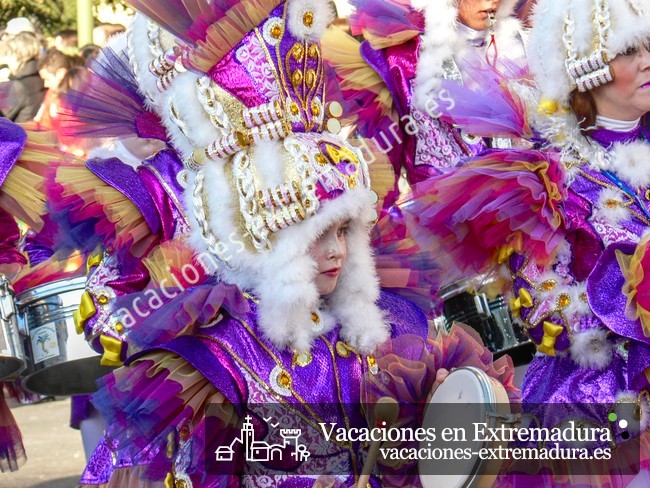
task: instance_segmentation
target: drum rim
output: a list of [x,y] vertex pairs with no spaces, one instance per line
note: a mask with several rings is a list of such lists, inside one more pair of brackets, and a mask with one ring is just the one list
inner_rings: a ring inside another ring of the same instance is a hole
[[[457,368],[452,369],[445,381],[453,374],[460,371],[468,371],[477,379],[486,399],[484,403],[486,406],[485,416],[488,421],[493,422],[492,418],[499,413],[496,407],[498,399],[497,388],[500,388],[501,394],[507,396],[505,388],[502,384],[482,370],[474,366],[462,366]],[[462,488],[473,488],[480,479],[484,476],[492,476],[481,474],[480,471],[481,467],[488,464],[489,460],[485,460],[481,459],[477,456],[472,466],[470,473],[467,474],[467,478],[463,481]],[[424,417],[426,414],[427,410],[432,403],[433,398],[438,388],[442,383],[440,383],[433,392],[425,410]],[[483,441],[481,445],[483,448],[489,442]],[[425,476],[446,476],[444,475],[422,475]],[[419,475],[420,481],[423,486],[422,476]]]
[[[63,292],[81,290],[85,288],[86,282],[86,276],[79,276],[81,277],[69,278],[45,283],[28,289],[15,296],[16,305],[22,308],[37,300],[46,298],[52,296],[59,295]],[[66,286],[61,286],[65,284]]]

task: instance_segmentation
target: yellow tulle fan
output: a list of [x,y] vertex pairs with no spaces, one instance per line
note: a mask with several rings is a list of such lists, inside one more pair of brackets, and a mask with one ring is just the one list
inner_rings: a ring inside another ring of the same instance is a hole
[[155,238],[139,210],[125,195],[107,184],[91,172],[84,166],[62,166],[57,171],[56,180],[64,189],[63,198],[76,195],[84,201],[86,207],[94,205],[99,207],[91,213],[104,215],[108,222],[114,225],[115,239],[114,245],[119,246],[130,244],[133,252],[136,256],[140,255],[149,247],[151,240]]
[[280,4],[282,0],[225,0],[217,2],[194,0],[184,0],[180,2],[169,2],[145,0],[130,0],[130,5],[189,45],[194,47],[189,57],[189,62],[193,67],[206,73],[241,41],[245,35],[261,24],[269,15],[272,10]]
[[[200,278],[197,282],[188,284],[194,285],[201,281],[205,275],[205,269],[197,263],[194,253],[189,245],[179,239],[174,239],[163,243],[156,247],[143,261],[143,263],[149,272],[153,285],[158,286],[169,286],[179,282],[188,281],[183,278],[183,271],[184,267],[193,266],[193,275],[189,280],[194,280],[196,274],[200,274]],[[198,269],[198,273],[194,272]]]
[[190,60],[192,66],[206,73],[239,43],[245,35],[261,24],[268,16],[272,10],[280,4],[282,0],[243,0],[236,3],[233,7],[226,11],[224,16],[211,24],[206,33],[205,41],[198,43],[198,48],[191,53]]
[[336,74],[340,88],[342,92],[365,92],[374,95],[374,101],[378,106],[381,113],[377,115],[377,119],[382,116],[389,116],[393,121],[397,121],[397,116],[395,112],[393,96],[381,78],[367,63],[363,58],[360,51],[360,42],[343,31],[335,28],[328,28],[321,40],[323,55],[328,65],[332,67]]
[[[22,153],[3,183],[0,195],[0,207],[27,224],[36,231],[40,230],[43,224],[42,217],[46,212],[46,197],[44,191],[45,174],[53,163],[58,163],[66,159],[74,160],[76,159],[56,148],[56,140],[53,132],[40,132],[28,130],[26,143]],[[82,164],[79,159],[78,163]]]

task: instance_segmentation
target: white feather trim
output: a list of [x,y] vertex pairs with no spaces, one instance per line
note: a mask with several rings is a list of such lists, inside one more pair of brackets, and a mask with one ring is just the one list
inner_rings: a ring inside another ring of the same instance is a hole
[[131,63],[134,69],[140,92],[143,94],[148,108],[160,112],[160,108],[159,91],[156,84],[158,78],[149,71],[149,66],[151,62],[155,57],[150,46],[149,33],[153,25],[152,21],[140,13],[136,13],[134,20],[131,25],[127,30],[128,50]]
[[299,350],[306,350],[317,335],[310,333],[311,313],[321,304],[314,280],[316,264],[308,253],[309,247],[319,235],[334,223],[349,218],[353,218],[347,240],[348,256],[335,290],[326,300],[328,309],[341,323],[341,336],[352,346],[364,353],[370,352],[389,337],[389,332],[383,314],[376,304],[379,294],[379,286],[368,238],[367,215],[374,209],[370,193],[365,188],[357,188],[331,201],[324,202],[317,215],[278,232],[277,251],[264,255],[260,270],[260,282],[256,284],[255,291],[260,299],[260,327],[279,348],[288,345]]
[[565,265],[570,264],[572,257],[572,252],[571,247],[569,243],[566,239],[563,239],[558,247],[556,258],[559,263]]
[[190,157],[195,148],[201,148],[206,147],[221,136],[212,124],[207,114],[201,105],[197,97],[197,80],[200,76],[193,72],[188,71],[177,75],[172,84],[166,91],[160,94],[159,99],[162,106],[161,120],[171,138],[172,144],[179,152],[183,160]]
[[[414,0],[412,3],[415,8],[424,12],[425,20],[425,32],[422,37],[419,54],[417,72],[414,84],[413,104],[420,109],[426,112],[431,99],[437,98],[435,91],[444,77],[444,63],[449,60],[460,60],[467,47],[467,42],[458,32],[458,13],[457,0]],[[525,57],[525,41],[522,34],[523,30],[520,22],[516,18],[511,17],[516,1],[506,0],[500,3],[496,14],[498,21],[495,27],[495,38],[500,54],[511,60]]]
[[650,145],[646,142],[633,142],[626,144],[615,144],[611,152],[612,156],[612,168],[622,179],[636,189],[645,187],[650,185]]
[[573,361],[583,368],[589,369],[602,370],[608,366],[611,360],[613,350],[612,346],[607,339],[607,331],[600,328],[591,328],[575,334],[572,337],[572,341],[570,350]]
[[618,224],[630,217],[630,211],[628,207],[624,205],[624,195],[620,190],[613,188],[604,188],[600,193],[598,199],[595,204],[595,213],[594,217],[599,218],[608,223],[614,225]]
[[569,294],[570,300],[570,304],[565,308],[564,313],[569,316],[576,318],[587,315],[591,315],[591,310],[588,301],[586,301],[586,282],[581,282],[566,288],[564,291]]
[[300,40],[318,41],[322,36],[327,28],[334,21],[334,11],[330,2],[326,0],[289,0],[288,5],[288,27],[290,32]]
[[280,185],[286,182],[286,176],[284,173],[285,162],[290,156],[281,142],[275,141],[262,141],[254,145],[253,161],[254,159],[257,175],[260,179],[260,185],[264,188],[268,188]]

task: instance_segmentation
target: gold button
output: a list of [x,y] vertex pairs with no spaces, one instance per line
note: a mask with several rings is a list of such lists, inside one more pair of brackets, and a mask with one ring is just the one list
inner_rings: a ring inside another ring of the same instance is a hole
[[304,48],[302,44],[298,43],[295,43],[291,50],[291,55],[298,61],[302,60],[304,55]]
[[342,105],[338,102],[331,102],[328,106],[328,112],[331,117],[340,118],[343,114],[343,109]]
[[288,388],[291,384],[291,377],[285,372],[283,372],[278,375],[278,384],[284,388]]
[[301,71],[295,71],[292,75],[292,84],[295,86],[297,86],[301,84],[303,80],[303,75]]
[[312,44],[308,49],[308,56],[313,59],[314,59],[318,58],[319,54],[318,46],[316,44]]
[[558,303],[558,307],[562,309],[566,308],[571,302],[570,296],[565,293],[563,293],[559,295],[557,303]]
[[305,77],[306,83],[309,88],[311,88],[315,85],[316,81],[316,74],[314,70],[313,69],[309,69],[306,73]]
[[273,38],[278,39],[282,36],[283,30],[281,26],[276,24],[271,28],[270,33]]
[[303,21],[304,25],[308,27],[312,27],[313,25],[314,20],[314,16],[313,12],[309,11],[308,11],[304,13],[303,17]]
[[336,344],[336,350],[338,355],[344,358],[346,358],[350,356],[350,351],[346,344],[342,341],[338,341]]
[[557,283],[556,282],[555,280],[547,280],[541,283],[541,285],[542,289],[545,291],[551,291],[555,288]]

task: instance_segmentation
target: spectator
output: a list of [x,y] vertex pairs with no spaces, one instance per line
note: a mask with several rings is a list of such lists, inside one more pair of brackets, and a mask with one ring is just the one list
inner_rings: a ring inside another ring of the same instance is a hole
[[6,64],[10,74],[9,79],[14,82],[14,95],[9,107],[2,115],[17,123],[27,122],[33,119],[40,107],[45,94],[44,84],[38,73],[37,59],[41,49],[41,44],[34,34],[27,32],[21,32],[13,36],[3,38],[0,42],[0,51],[3,55],[0,65]]
[[7,38],[15,36],[22,32],[27,32],[36,35],[36,30],[32,22],[28,19],[24,17],[18,17],[12,19],[8,21],[7,25],[3,34],[3,38],[7,37]]
[[86,65],[99,54],[101,50],[100,46],[93,44],[87,44],[79,49],[79,55],[84,61]]
[[68,55],[76,55],[78,51],[77,46],[78,44],[77,31],[72,29],[67,29],[60,32],[56,37],[54,41],[54,48]]

